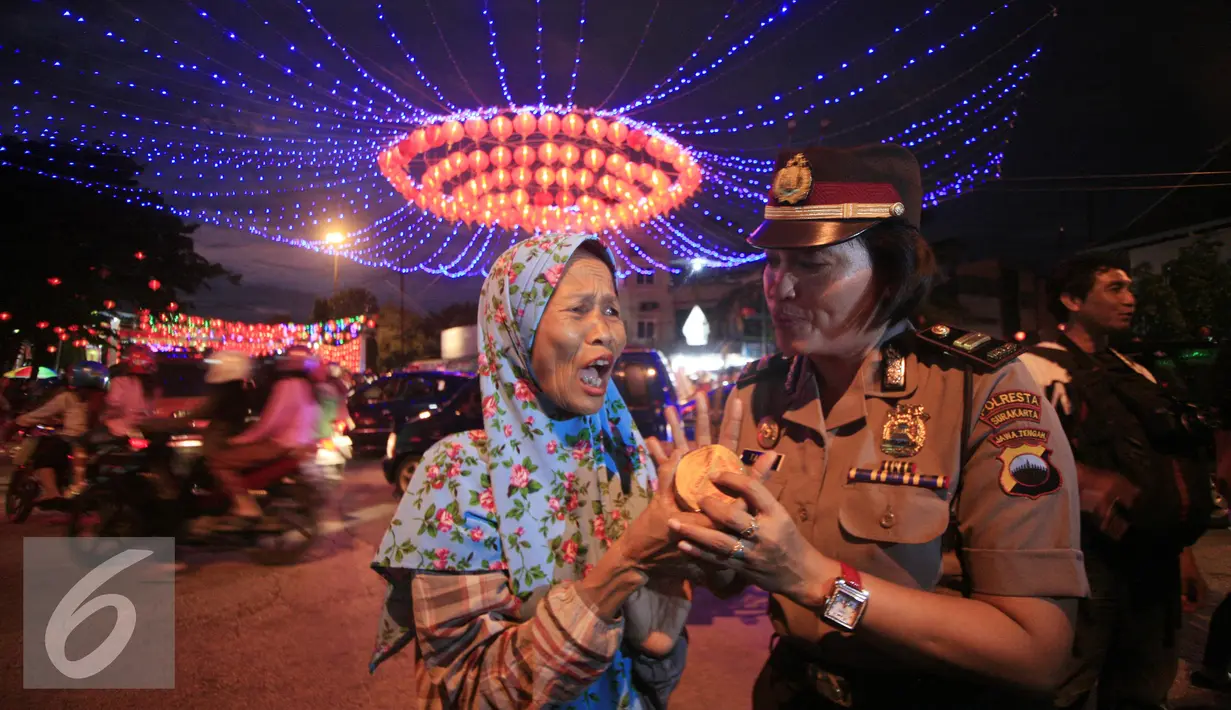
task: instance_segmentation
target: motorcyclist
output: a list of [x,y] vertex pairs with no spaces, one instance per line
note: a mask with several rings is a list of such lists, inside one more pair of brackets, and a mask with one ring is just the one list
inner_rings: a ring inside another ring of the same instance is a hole
[[[24,427],[59,423],[63,426],[58,434],[39,441],[31,462],[42,489],[35,503],[59,497],[60,487],[56,479],[56,473],[74,453],[83,461],[84,451],[80,449],[79,439],[98,423],[104,411],[108,376],[108,369],[99,362],[83,361],[74,365],[67,380],[69,386],[38,408],[16,418],[16,425]],[[71,467],[72,481],[65,491],[65,497],[73,497],[84,487],[85,466],[75,464]]]
[[321,408],[321,422],[319,434],[320,438],[325,439],[332,437],[335,432],[343,432],[353,428],[354,423],[349,414],[346,403],[349,390],[343,379],[344,370],[338,363],[331,363],[318,370],[319,376],[315,388],[316,396]]
[[103,415],[103,422],[110,433],[117,437],[126,437],[137,428],[138,424],[150,415],[154,396],[154,376],[157,371],[157,362],[153,353],[147,345],[131,344],[124,349],[110,385],[106,400],[106,410]]
[[243,526],[261,519],[262,510],[243,485],[241,471],[277,460],[316,442],[320,410],[314,395],[311,374],[317,364],[306,347],[292,345],[276,362],[276,380],[259,420],[240,435],[233,437],[213,457],[213,470],[232,499],[232,523]]
[[247,386],[252,374],[252,364],[247,354],[235,351],[221,351],[210,356],[205,361],[209,368],[204,379],[208,386],[206,401],[188,416],[192,419],[209,421],[204,436],[204,454],[209,461],[214,453],[225,448],[229,439],[244,431],[249,411]]

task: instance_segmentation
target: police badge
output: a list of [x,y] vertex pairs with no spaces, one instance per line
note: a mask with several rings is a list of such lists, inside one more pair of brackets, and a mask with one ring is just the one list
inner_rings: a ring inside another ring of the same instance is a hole
[[781,427],[775,419],[767,416],[763,418],[758,422],[757,435],[757,443],[764,449],[773,449],[778,443],[781,437]]
[[882,452],[897,458],[916,456],[922,449],[926,439],[926,430],[925,421],[930,418],[921,405],[898,404],[890,413],[883,429],[881,447]]
[[811,168],[803,153],[797,153],[788,161],[787,165],[777,172],[773,179],[772,188],[772,195],[778,202],[786,204],[796,204],[807,198],[811,191],[813,181]]

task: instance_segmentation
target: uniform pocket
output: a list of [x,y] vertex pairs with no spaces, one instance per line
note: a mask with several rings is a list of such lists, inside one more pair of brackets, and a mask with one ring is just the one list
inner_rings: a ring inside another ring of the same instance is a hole
[[923,544],[936,540],[945,532],[949,524],[950,514],[946,491],[936,491],[908,486],[898,486],[863,482],[846,487],[839,511],[839,523],[846,533],[856,538],[878,542],[901,544]]

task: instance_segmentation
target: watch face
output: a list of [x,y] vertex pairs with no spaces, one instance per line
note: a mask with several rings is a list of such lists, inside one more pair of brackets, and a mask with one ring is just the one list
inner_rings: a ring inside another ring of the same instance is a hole
[[868,597],[867,593],[852,587],[839,579],[825,607],[824,614],[825,618],[837,625],[848,630],[854,630],[864,611]]

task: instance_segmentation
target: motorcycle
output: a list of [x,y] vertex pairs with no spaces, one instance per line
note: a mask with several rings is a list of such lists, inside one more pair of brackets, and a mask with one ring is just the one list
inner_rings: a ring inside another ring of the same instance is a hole
[[332,483],[336,483],[342,480],[347,462],[353,457],[353,442],[345,433],[342,425],[337,425],[331,437],[321,439],[316,451],[315,463],[322,471],[327,479]]
[[[41,503],[35,503],[43,487],[32,465],[34,454],[41,440],[56,433],[56,429],[51,427],[36,426],[18,428],[12,439],[4,447],[4,453],[13,467],[5,497],[5,514],[10,523],[24,523],[35,508],[60,509],[68,507],[68,501],[59,498]],[[71,456],[55,469],[56,481],[62,486],[67,485],[70,474],[69,467],[75,463]]]
[[245,551],[252,560],[263,565],[288,565],[300,561],[320,534],[319,514],[323,501],[309,451],[299,452],[241,473],[245,485],[255,497],[265,517],[252,527],[236,530],[214,528],[207,519],[227,515],[231,500],[207,468],[202,457],[193,461],[186,474],[178,475],[172,471],[175,451],[191,445],[192,436],[130,437],[126,446],[102,456],[87,487],[77,499],[69,523],[69,537],[108,536],[174,536],[178,545]]

